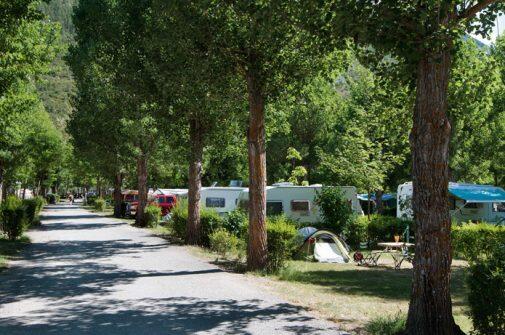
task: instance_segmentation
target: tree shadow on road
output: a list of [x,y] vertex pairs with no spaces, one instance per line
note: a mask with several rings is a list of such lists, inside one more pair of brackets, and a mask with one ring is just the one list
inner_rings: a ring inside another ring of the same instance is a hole
[[192,334],[198,332],[208,332],[216,334],[249,334],[253,333],[247,326],[256,321],[260,327],[263,322],[275,319],[281,321],[276,329],[268,329],[274,333],[288,332],[294,334],[317,333],[324,330],[309,323],[313,318],[300,314],[302,308],[284,303],[266,306],[259,300],[243,300],[239,301],[230,299],[208,300],[189,297],[174,297],[165,299],[119,300],[98,298],[91,306],[87,301],[76,299],[68,301],[55,301],[50,309],[54,308],[58,312],[53,314],[43,310],[33,311],[31,315],[26,317],[20,317],[0,318],[0,334],[36,334],[40,335],[49,334],[105,334],[109,335],[142,334]]

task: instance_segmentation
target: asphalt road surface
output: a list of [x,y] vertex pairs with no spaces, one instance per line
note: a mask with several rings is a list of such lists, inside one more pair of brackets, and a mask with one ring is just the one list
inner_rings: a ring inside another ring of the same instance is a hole
[[0,272],[0,334],[10,335],[23,334],[37,335],[52,334],[105,334],[109,335],[146,334],[152,335],[163,334],[341,334],[332,323],[317,319],[308,312],[273,295],[259,285],[254,278],[222,271],[215,266],[190,254],[184,247],[172,245],[160,238],[150,235],[147,230],[137,229],[119,221],[94,214],[79,207],[59,204],[47,207],[43,213],[43,226],[28,233],[32,241],[19,258],[11,262],[10,268]]

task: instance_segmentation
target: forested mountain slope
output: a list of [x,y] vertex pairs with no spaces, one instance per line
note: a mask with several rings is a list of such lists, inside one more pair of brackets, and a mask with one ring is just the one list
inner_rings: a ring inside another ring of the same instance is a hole
[[51,64],[50,72],[42,77],[42,79],[37,86],[39,93],[45,107],[55,124],[60,130],[64,131],[65,125],[72,111],[71,100],[71,96],[75,90],[75,86],[71,71],[64,60],[69,44],[73,41],[75,30],[72,21],[72,13],[74,5],[77,4],[77,0],[52,0],[51,2],[41,4],[42,11],[47,15],[47,19],[53,22],[58,22],[61,27],[61,33],[60,37],[61,45],[61,49],[59,54],[55,61]]

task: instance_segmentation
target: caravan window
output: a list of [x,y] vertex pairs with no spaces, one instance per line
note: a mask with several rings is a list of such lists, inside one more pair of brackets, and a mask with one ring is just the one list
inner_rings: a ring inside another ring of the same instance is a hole
[[267,201],[267,215],[279,215],[283,213],[283,206],[282,201]]
[[304,212],[308,212],[310,209],[310,201],[306,200],[292,200],[291,203],[291,210],[293,211]]
[[208,197],[207,199],[206,197],[206,207],[213,208],[221,208],[225,207],[225,198]]
[[468,209],[478,209],[483,207],[482,203],[466,203],[464,207]]
[[492,206],[493,212],[505,212],[505,202],[500,202],[502,203],[493,203]]

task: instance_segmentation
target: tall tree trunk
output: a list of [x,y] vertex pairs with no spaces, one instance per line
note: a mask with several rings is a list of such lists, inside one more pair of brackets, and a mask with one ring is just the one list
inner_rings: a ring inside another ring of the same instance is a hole
[[138,189],[138,193],[139,199],[137,208],[136,219],[136,223],[138,226],[145,227],[147,224],[145,214],[145,208],[147,204],[147,191],[148,193],[147,186],[147,155],[142,152],[137,160],[137,167]]
[[2,203],[3,199],[3,194],[4,176],[4,171],[2,165],[0,165],[0,203]]
[[247,261],[249,270],[257,270],[264,269],[267,263],[267,242],[266,219],[266,159],[265,136],[265,118],[264,101],[261,90],[255,74],[252,70],[249,70],[247,76],[248,95],[249,105],[248,149],[249,171],[249,235],[248,254]]
[[199,121],[195,119],[190,121],[190,143],[191,149],[189,167],[189,179],[188,202],[188,219],[186,233],[186,244],[196,245],[200,242],[201,234],[200,211],[200,205],[202,169],[203,149],[203,142],[202,133],[200,128]]
[[417,91],[412,133],[410,138],[413,158],[413,205],[416,228],[416,240],[412,289],[407,324],[407,334],[426,335],[436,334],[441,335],[457,334],[461,332],[455,323],[452,314],[452,305],[450,293],[450,268],[452,260],[450,234],[451,229],[448,205],[448,162],[451,127],[447,115],[447,92],[451,63],[451,56],[449,52],[443,52],[435,57],[424,57],[418,65]]
[[101,180],[100,176],[97,176],[96,189],[97,187],[97,196],[100,198],[102,198],[102,193]]
[[121,217],[122,197],[122,188],[123,176],[121,172],[117,172],[114,179],[114,217],[119,218]]
[[26,186],[23,186],[22,195],[22,196],[23,201],[26,197]]
[[384,211],[384,207],[382,199],[383,194],[383,190],[376,190],[375,194],[376,202],[376,213],[380,215],[382,215]]

